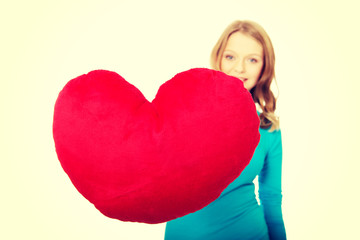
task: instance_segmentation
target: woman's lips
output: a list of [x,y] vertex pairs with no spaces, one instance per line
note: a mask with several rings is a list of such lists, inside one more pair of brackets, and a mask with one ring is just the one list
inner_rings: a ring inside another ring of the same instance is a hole
[[244,82],[248,79],[247,78],[239,77],[240,80]]

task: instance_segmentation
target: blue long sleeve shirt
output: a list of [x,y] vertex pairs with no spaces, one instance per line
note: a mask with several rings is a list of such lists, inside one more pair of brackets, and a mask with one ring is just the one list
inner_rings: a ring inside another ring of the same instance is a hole
[[[217,199],[201,210],[171,221],[166,224],[165,236],[165,240],[190,239],[222,240],[235,239],[249,239],[253,240],[258,239],[286,239],[285,229],[282,214],[281,204],[282,200],[281,182],[282,160],[282,148],[281,131],[277,130],[272,132],[260,128],[260,141],[249,164],[243,171],[240,176],[233,181],[222,193]],[[259,195],[260,205],[256,199],[255,188],[253,181],[258,175],[259,185]]]

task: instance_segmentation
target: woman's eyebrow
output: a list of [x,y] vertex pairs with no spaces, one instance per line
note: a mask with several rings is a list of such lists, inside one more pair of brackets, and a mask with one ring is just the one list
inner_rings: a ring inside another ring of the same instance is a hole
[[[263,57],[261,53],[249,53],[251,54],[246,54],[246,56],[258,56],[256,57],[262,58]],[[223,53],[225,54],[228,53],[237,54],[235,51],[227,49],[225,49]]]
[[262,55],[261,54],[253,53],[255,54],[250,54],[247,56],[256,56],[260,58],[262,58]]

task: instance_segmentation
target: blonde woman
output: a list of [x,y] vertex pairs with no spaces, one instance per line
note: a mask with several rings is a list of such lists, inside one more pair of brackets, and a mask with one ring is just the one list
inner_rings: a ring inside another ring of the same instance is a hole
[[[270,39],[264,29],[256,23],[251,21],[235,21],[227,27],[214,47],[211,56],[211,65],[213,69],[218,70],[242,80],[245,88],[252,94],[253,99],[259,110],[261,138],[250,163],[238,178],[233,181],[223,192],[219,198],[204,208],[196,212],[166,223],[165,240],[171,240],[180,239],[184,240],[197,239],[211,240],[242,239],[286,239],[286,236],[281,207],[282,197],[281,184],[282,162],[282,142],[278,119],[275,115],[276,100],[270,86],[275,76],[274,70],[275,58],[273,47]],[[255,190],[253,181],[258,175],[260,206],[256,199]]]

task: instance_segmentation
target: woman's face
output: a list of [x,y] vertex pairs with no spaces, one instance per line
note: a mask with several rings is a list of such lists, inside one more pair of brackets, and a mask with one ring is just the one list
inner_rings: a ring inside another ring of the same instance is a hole
[[257,83],[261,73],[263,65],[263,49],[260,43],[252,37],[244,34],[240,32],[234,32],[229,38],[221,59],[220,68],[221,66],[221,71],[231,76],[237,77],[244,83],[244,87],[248,90],[251,90]]

